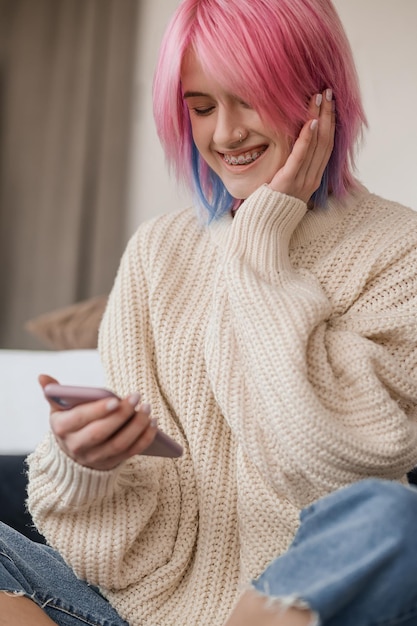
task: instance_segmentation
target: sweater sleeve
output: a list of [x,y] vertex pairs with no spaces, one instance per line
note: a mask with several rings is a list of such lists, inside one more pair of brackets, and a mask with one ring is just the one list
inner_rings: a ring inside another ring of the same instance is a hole
[[[164,566],[176,571],[180,577],[189,554],[186,550],[178,552],[176,541],[184,532],[181,516],[182,497],[177,467],[173,460],[136,455],[112,471],[96,471],[77,464],[61,451],[51,434],[29,458],[29,494],[28,503],[35,523],[50,544],[60,552],[80,578],[109,589],[121,589],[143,578],[163,573]],[[129,244],[122,260],[100,331],[100,349],[108,379],[108,385],[120,395],[139,390],[146,401],[154,401],[157,393],[152,364],[152,332],[150,327],[145,272],[141,266],[140,251],[147,247],[142,230]],[[193,533],[189,530],[185,543],[192,545]],[[172,583],[173,571],[165,577]]]
[[[206,345],[206,362],[214,392],[245,456],[274,491],[285,495],[294,505],[301,507],[337,487],[370,475],[400,479],[417,461],[416,405],[417,401],[416,358],[417,255],[415,245],[405,246],[391,258],[388,267],[374,267],[374,278],[359,288],[356,300],[344,311],[335,310],[330,293],[312,272],[304,268],[294,269],[290,263],[289,246],[291,236],[306,212],[306,204],[262,186],[241,206],[231,224],[215,226],[214,233],[219,249],[219,262]],[[332,276],[335,291],[345,288]],[[363,275],[359,260],[355,270]]]

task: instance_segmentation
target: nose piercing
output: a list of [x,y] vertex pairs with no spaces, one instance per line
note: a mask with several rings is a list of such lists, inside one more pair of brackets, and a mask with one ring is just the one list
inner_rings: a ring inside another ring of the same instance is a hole
[[239,142],[242,143],[243,139],[242,133],[243,132],[239,131]]

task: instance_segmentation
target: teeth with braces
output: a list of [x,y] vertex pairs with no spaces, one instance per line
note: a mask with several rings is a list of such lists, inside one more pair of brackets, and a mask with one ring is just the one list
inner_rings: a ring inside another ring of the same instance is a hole
[[241,165],[248,164],[254,161],[262,155],[266,148],[259,151],[250,152],[236,156],[225,154],[224,153],[223,157],[226,163],[230,165]]

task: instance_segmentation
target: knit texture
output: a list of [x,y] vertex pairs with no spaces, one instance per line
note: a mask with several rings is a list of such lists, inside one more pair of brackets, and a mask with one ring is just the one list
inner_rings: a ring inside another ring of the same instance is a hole
[[287,549],[297,528],[300,509],[327,493],[349,483],[370,476],[402,480],[417,460],[417,213],[362,190],[342,204],[332,200],[328,208],[309,211],[303,202],[261,187],[244,202],[233,218],[229,215],[207,227],[199,223],[192,209],[168,214],[141,226],[126,248],[101,327],[100,348],[110,387],[121,395],[137,390],[150,403],[162,429],[184,446],[184,457],[175,460],[137,456],[110,472],[92,471],[69,460],[50,435],[30,457],[29,505],[37,526],[80,576],[97,585],[131,626],[222,626],[245,583],[260,574],[275,557]]

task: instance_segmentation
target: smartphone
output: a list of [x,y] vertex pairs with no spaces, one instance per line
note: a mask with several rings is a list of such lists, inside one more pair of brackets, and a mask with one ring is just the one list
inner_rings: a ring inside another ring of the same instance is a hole
[[[64,409],[69,409],[80,404],[110,397],[118,397],[108,389],[95,387],[71,386],[65,386],[54,383],[50,383],[44,387],[44,395]],[[183,451],[181,446],[167,435],[158,429],[154,440],[150,446],[141,453],[142,455],[157,456],[176,458],[181,456]]]

